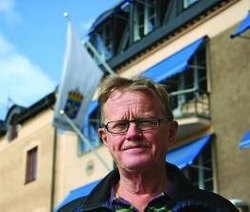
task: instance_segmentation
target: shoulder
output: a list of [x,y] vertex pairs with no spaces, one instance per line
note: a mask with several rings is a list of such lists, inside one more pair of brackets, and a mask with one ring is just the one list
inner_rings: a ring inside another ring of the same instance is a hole
[[212,211],[229,211],[231,212],[238,211],[234,205],[227,199],[220,195],[216,193],[197,188],[195,189],[194,190],[194,198],[193,200],[199,199],[199,201],[200,203],[208,206],[214,210]]
[[84,210],[89,211],[97,211],[99,210],[103,211],[107,211],[109,207],[108,208],[108,203],[112,186],[119,180],[119,174],[117,169],[115,169],[112,171],[99,182],[88,195],[74,200],[70,202],[64,206],[60,208],[57,212],[80,211]]
[[55,211],[58,212],[66,212],[73,211],[77,211],[77,208],[81,207],[82,203],[84,202],[86,197],[83,197],[76,199],[70,202],[57,210]]
[[220,195],[209,191],[200,189],[197,187],[191,184],[189,180],[183,175],[179,168],[172,164],[167,163],[166,166],[168,178],[169,178],[173,188],[175,188],[175,192],[173,192],[172,197],[172,198],[176,200],[178,204],[175,206],[178,208],[184,208],[188,207],[191,211],[191,207],[206,208],[209,210],[201,210],[204,211],[222,211],[229,212],[238,211],[234,205],[228,200]]

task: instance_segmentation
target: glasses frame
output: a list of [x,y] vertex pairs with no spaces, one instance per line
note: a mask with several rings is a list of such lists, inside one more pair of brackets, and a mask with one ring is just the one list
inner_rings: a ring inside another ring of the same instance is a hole
[[[140,119],[128,120],[122,120],[110,121],[106,123],[103,127],[106,131],[112,134],[125,134],[128,130],[130,126],[130,123],[135,123],[137,129],[141,131],[142,132],[148,131],[156,129],[158,129],[163,121],[171,122],[173,120],[170,118],[138,118]],[[120,132],[115,132],[109,129],[108,125],[111,123],[120,122],[118,121],[122,121],[127,123],[127,126],[125,130]],[[147,129],[144,130],[139,127],[138,123],[142,122],[145,121],[151,121],[156,123],[154,127]]]

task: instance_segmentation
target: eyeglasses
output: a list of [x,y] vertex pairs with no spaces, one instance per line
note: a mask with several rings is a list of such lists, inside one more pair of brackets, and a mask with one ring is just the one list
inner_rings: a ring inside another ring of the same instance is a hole
[[172,119],[166,118],[159,119],[157,118],[142,118],[144,119],[127,120],[123,120],[111,121],[107,123],[104,127],[109,133],[114,134],[121,134],[127,132],[131,122],[135,123],[136,127],[141,131],[147,131],[159,128],[160,124],[164,121],[172,121]]

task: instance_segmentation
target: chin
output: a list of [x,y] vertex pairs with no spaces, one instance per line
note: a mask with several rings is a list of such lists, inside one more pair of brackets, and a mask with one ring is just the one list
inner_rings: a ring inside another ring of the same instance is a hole
[[137,170],[145,168],[149,169],[147,168],[151,165],[149,164],[152,164],[152,160],[147,159],[141,160],[143,159],[135,159],[137,158],[133,159],[131,157],[131,160],[128,160],[124,162],[123,167],[124,167],[129,170]]

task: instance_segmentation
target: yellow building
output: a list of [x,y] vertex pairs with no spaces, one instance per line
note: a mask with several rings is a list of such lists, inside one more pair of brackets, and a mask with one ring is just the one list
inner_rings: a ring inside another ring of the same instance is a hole
[[116,72],[125,77],[132,77],[139,75],[148,77],[156,81],[167,85],[172,98],[172,108],[179,125],[179,134],[178,141],[168,155],[166,159],[177,164],[193,183],[204,189],[212,190],[230,199],[236,204],[248,205],[250,201],[249,182],[250,170],[247,165],[250,157],[248,149],[239,150],[239,145],[242,138],[247,132],[250,127],[249,107],[250,99],[249,91],[250,67],[249,60],[250,44],[250,24],[249,1],[239,0],[214,0],[210,1],[200,0],[189,1],[185,0],[166,1],[150,0],[142,1],[122,1],[107,12],[100,15],[92,27],[90,34],[90,42],[95,46],[102,57]]
[[[79,150],[79,142],[75,133],[59,131],[52,126],[53,118],[53,107],[55,99],[54,93],[52,93],[30,107],[25,109],[16,105],[11,108],[8,113],[6,119],[7,128],[3,126],[5,122],[1,122],[0,158],[0,172],[2,173],[0,177],[1,196],[0,203],[0,209],[7,212],[16,211],[30,211],[45,212],[52,211],[55,206],[67,195],[69,191],[80,186],[98,179],[106,174],[107,170],[96,158],[92,153],[81,154]],[[106,150],[100,147],[95,150],[106,159],[111,168],[113,163]]]

